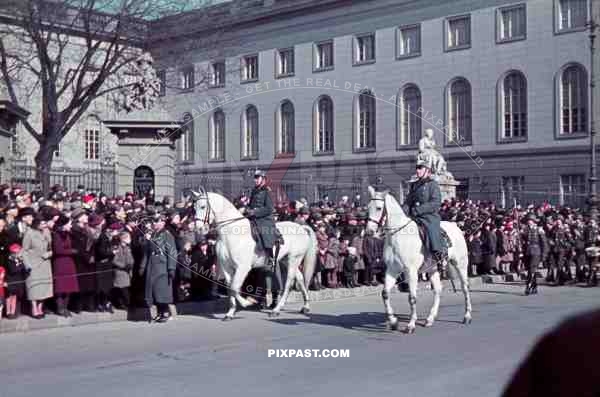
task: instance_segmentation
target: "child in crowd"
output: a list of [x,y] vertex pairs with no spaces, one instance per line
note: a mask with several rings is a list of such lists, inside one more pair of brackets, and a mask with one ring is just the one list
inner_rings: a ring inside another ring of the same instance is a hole
[[357,260],[356,251],[355,247],[350,246],[346,248],[348,254],[344,258],[343,266],[343,270],[345,283],[345,288],[354,288],[355,286],[354,279],[355,267]]
[[9,246],[9,255],[7,263],[8,267],[7,278],[7,285],[6,292],[7,296],[6,301],[6,317],[9,319],[15,319],[19,315],[17,314],[18,300],[25,298],[25,281],[32,270],[26,267],[21,256],[22,248],[20,244],[14,243]]

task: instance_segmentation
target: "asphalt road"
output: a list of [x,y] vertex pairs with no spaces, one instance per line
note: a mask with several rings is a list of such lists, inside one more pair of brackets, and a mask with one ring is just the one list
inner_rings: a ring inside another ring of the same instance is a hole
[[[154,324],[125,322],[1,335],[0,396],[12,397],[174,396],[306,396],[310,395],[341,396],[390,395],[440,397],[498,396],[519,362],[540,335],[569,315],[597,307],[600,296],[600,288],[587,289],[574,287],[551,288],[541,286],[539,296],[522,297],[522,287],[491,285],[473,291],[473,324],[462,326],[463,303],[461,294],[443,293],[439,319],[432,328],[418,327],[414,335],[385,330],[382,302],[378,296],[367,296],[333,301],[315,302],[310,317],[296,314],[299,304],[294,304],[276,320],[269,320],[265,312],[241,312],[233,322],[220,322],[221,313],[216,316],[181,316],[166,324]],[[349,349],[350,358],[268,358],[268,349]],[[408,313],[407,294],[393,294],[392,302],[404,325]],[[431,293],[421,289],[418,303],[421,321],[425,317],[431,301]]]

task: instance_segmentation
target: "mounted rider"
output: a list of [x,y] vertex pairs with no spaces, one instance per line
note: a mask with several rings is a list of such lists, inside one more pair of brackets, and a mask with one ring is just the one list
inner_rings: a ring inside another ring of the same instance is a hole
[[432,178],[431,161],[422,158],[417,160],[416,171],[416,175],[417,179],[411,183],[409,192],[405,201],[404,206],[405,212],[419,224],[423,226],[427,236],[428,248],[437,264],[440,275],[444,274],[445,269],[448,259],[447,247],[442,238],[440,225],[441,219],[439,212],[441,204],[441,192],[438,183]]
[[[258,251],[262,250],[266,253],[268,260],[265,270],[265,281],[271,284],[271,290],[273,298],[272,304],[269,308],[276,307],[278,300],[278,295],[282,285],[280,269],[277,265],[277,259],[279,254],[280,246],[283,242],[282,237],[276,227],[275,222],[273,217],[274,207],[270,194],[271,189],[266,184],[266,173],[261,170],[256,170],[254,176],[255,182],[255,186],[251,193],[248,205],[245,213],[248,217],[258,233],[257,245]],[[262,297],[260,304],[263,308],[266,304],[266,297]],[[274,274],[276,283],[273,283],[273,276]],[[263,292],[266,293],[266,286]]]

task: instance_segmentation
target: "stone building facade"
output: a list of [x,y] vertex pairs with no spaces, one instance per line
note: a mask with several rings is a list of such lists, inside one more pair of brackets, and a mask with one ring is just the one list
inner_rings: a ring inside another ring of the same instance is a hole
[[397,191],[414,170],[416,141],[424,128],[434,128],[436,141],[455,177],[462,182],[458,192],[476,199],[576,201],[584,195],[589,174],[590,78],[590,55],[587,29],[588,1],[540,0],[423,1],[391,0],[363,1],[307,0],[289,1],[235,1],[153,22],[150,40],[151,51],[163,71],[166,84],[164,105],[175,119],[188,118],[188,139],[182,138],[178,187],[223,181],[222,189],[233,192],[246,182],[249,168],[267,168],[285,186],[291,199],[304,194],[313,200],[326,191],[332,195],[362,191],[380,175],[385,183]]

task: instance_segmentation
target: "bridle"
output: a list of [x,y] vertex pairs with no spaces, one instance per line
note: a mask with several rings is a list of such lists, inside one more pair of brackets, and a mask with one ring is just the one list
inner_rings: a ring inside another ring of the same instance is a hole
[[218,222],[213,221],[211,224],[210,219],[210,215],[213,210],[207,193],[202,187],[199,198],[198,196],[195,201],[202,199],[206,199],[206,207],[205,214],[202,220],[204,225],[213,225],[216,227],[223,226],[227,224],[235,222],[242,219],[246,219],[246,217],[244,216],[239,217]]
[[[409,218],[408,222],[403,225],[399,227],[385,227],[384,224],[387,220],[387,207],[384,205],[383,211],[379,220],[376,220],[370,217],[368,218],[367,223],[370,222],[377,224],[377,230],[384,229],[383,235],[388,235],[393,236],[393,235],[407,227],[413,220]],[[368,201],[384,201],[385,203],[385,198],[372,198]]]

